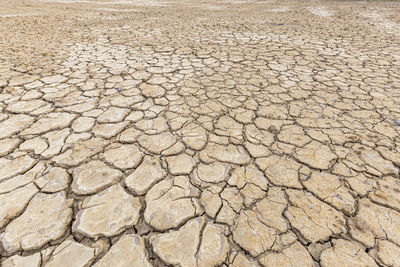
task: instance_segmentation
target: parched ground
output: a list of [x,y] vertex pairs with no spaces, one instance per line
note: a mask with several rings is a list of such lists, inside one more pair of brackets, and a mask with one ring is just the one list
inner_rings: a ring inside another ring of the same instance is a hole
[[311,266],[400,266],[400,2],[374,1],[255,1],[126,0],[115,2],[100,0],[46,0],[0,0],[0,265],[5,267],[162,266],[202,267],[217,266]]

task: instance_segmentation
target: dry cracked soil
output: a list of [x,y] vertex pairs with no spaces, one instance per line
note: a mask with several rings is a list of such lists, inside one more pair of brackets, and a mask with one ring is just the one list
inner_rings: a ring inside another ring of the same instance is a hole
[[236,267],[265,266],[309,267],[400,266],[400,2],[376,1],[254,1],[126,0],[121,1],[101,0],[0,0],[0,263],[2,267],[171,266],[191,267],[228,266]]

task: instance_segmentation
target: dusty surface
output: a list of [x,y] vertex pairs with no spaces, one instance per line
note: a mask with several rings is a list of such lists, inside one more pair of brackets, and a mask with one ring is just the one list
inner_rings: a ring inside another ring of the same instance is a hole
[[0,1],[0,266],[300,266],[400,266],[400,2],[258,1],[120,1],[90,0]]

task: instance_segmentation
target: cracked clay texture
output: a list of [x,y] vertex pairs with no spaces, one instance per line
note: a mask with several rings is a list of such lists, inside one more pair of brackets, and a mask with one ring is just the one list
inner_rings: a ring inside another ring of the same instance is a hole
[[256,0],[0,0],[0,266],[5,267],[159,267],[345,267],[400,266],[400,1]]

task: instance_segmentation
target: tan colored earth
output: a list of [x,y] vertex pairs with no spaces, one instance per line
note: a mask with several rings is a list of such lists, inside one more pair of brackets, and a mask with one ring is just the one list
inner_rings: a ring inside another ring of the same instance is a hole
[[165,266],[198,267],[226,266],[245,267],[255,266],[313,267],[400,266],[400,2],[381,1],[209,0],[0,0],[0,266],[9,267]]

